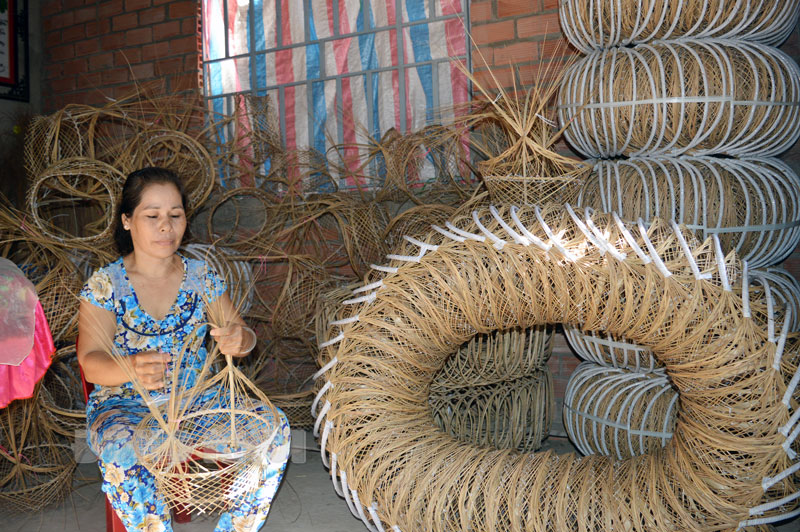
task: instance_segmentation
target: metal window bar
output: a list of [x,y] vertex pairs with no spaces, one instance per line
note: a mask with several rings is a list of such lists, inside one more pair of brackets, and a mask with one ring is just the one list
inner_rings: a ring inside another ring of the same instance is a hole
[[[433,101],[432,114],[428,116],[428,121],[441,117],[435,112],[440,106],[440,99],[438,77],[440,65],[451,61],[451,57],[439,57],[424,61],[406,62],[405,53],[406,30],[412,27],[462,18],[466,27],[464,36],[466,43],[464,60],[468,69],[472,69],[472,60],[468,37],[469,17],[469,1],[462,0],[462,13],[453,15],[436,15],[432,5],[428,5],[429,17],[423,20],[409,20],[404,22],[399,10],[393,25],[371,27],[369,19],[369,11],[362,6],[371,0],[363,0],[359,16],[364,17],[363,30],[340,34],[339,1],[333,1],[333,36],[296,42],[288,45],[283,45],[282,13],[279,0],[276,0],[275,46],[254,52],[256,44],[254,32],[250,31],[249,40],[250,53],[232,55],[229,39],[229,24],[226,16],[223,22],[225,30],[224,57],[203,61],[203,75],[206,101],[224,98],[229,109],[234,109],[236,105],[236,95],[250,93],[262,95],[277,90],[279,110],[285,108],[285,88],[296,86],[305,86],[308,106],[312,108],[313,84],[334,81],[336,85],[336,113],[342,114],[342,78],[365,76],[368,93],[373,89],[372,81],[375,74],[397,71],[399,78],[400,126],[402,131],[408,130],[405,87],[408,70],[430,65],[433,73],[432,93]],[[351,71],[345,74],[326,75],[324,60],[320,62],[320,77],[301,79],[287,83],[258,86],[259,57],[264,57],[272,53],[315,45],[324,50],[326,45],[341,39],[372,35],[389,31],[397,34],[397,65]],[[216,94],[208,94],[210,65],[243,58],[249,58],[249,74],[250,90],[242,92],[224,92]],[[368,97],[367,131],[376,132],[377,125],[373,123],[373,101]],[[286,138],[286,119],[284,113],[278,113],[279,125],[282,139]],[[337,120],[337,142],[341,143],[344,136],[343,121]],[[248,20],[252,29],[256,15],[252,2],[248,8]],[[311,132],[314,128],[314,117],[309,112],[308,127]],[[307,37],[310,33],[309,19],[304,20],[304,32]],[[312,0],[304,0],[306,11],[310,13]],[[224,11],[228,13],[228,2],[233,0],[224,0]],[[472,91],[471,82],[467,79],[469,95]]]

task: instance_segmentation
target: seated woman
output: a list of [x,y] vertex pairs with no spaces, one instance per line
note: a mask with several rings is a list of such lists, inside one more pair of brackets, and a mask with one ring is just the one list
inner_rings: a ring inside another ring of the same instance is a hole
[[[150,412],[142,396],[136,392],[125,371],[113,358],[111,352],[124,354],[139,381],[155,400],[164,395],[165,375],[172,371],[180,371],[186,388],[194,386],[207,355],[203,340],[207,332],[215,339],[221,353],[236,357],[246,356],[255,346],[255,333],[246,327],[227,294],[224,280],[204,262],[183,257],[177,253],[186,229],[186,197],[181,183],[174,173],[160,168],[147,168],[131,173],[124,184],[114,236],[121,258],[95,271],[82,290],[79,321],[78,359],[87,381],[97,384],[87,404],[88,443],[98,457],[103,480],[102,488],[128,530],[171,531],[170,509],[156,490],[153,477],[137,460],[132,444],[135,426]],[[290,433],[285,416],[279,411],[278,432],[267,452],[268,464],[258,486],[244,502],[221,516],[215,531],[256,531],[262,526],[285,469]],[[232,320],[223,326],[207,330],[209,309],[215,315],[233,316]],[[180,356],[185,345],[191,346],[191,356]],[[173,360],[181,360],[181,368],[173,368]]]

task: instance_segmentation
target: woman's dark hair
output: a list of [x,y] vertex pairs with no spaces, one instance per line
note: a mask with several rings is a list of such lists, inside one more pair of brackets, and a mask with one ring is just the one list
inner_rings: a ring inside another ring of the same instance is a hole
[[[121,220],[121,215],[132,216],[134,210],[140,203],[144,191],[150,184],[173,184],[180,193],[182,206],[185,212],[188,208],[187,196],[183,184],[176,174],[170,170],[158,167],[146,167],[129,174],[123,186],[121,198],[119,203],[113,232],[115,244],[118,252],[123,256],[133,252],[133,242],[129,231],[124,229]],[[184,236],[184,240],[188,235],[188,224]]]

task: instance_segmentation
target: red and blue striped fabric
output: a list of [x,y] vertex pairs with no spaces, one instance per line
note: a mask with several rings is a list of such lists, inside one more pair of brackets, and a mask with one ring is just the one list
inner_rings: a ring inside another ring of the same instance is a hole
[[[335,143],[347,146],[339,152],[346,167],[356,168],[364,155],[356,145],[367,144],[368,136],[376,139],[392,128],[402,132],[418,130],[427,124],[442,120],[441,112],[468,100],[468,81],[453,61],[466,59],[466,33],[462,0],[238,0],[203,0],[203,45],[205,68],[204,89],[214,112],[231,115],[241,100],[229,95],[245,93],[267,94],[278,106],[284,142],[287,150],[313,148],[325,155]],[[251,125],[242,119],[238,127],[245,132]]]

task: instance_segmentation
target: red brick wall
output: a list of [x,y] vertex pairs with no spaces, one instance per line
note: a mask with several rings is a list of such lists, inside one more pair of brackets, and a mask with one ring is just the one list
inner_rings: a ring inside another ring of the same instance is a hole
[[49,113],[69,103],[102,104],[109,98],[116,98],[130,93],[136,83],[158,80],[164,84],[166,90],[173,92],[197,87],[198,61],[197,32],[199,3],[189,0],[41,0],[45,56],[43,87],[44,112]]
[[479,0],[470,2],[471,35],[473,44],[473,71],[479,82],[493,86],[496,79],[504,88],[522,87],[546,78],[546,74],[560,71],[565,58],[577,53],[561,35],[558,16],[558,0]]

